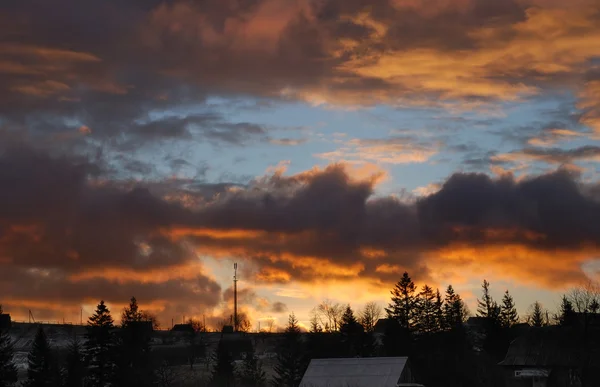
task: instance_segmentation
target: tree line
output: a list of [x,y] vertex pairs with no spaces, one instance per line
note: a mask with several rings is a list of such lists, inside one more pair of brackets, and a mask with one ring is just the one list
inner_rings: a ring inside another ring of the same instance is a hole
[[[277,356],[272,378],[267,378],[263,365],[250,346],[241,365],[235,365],[230,345],[221,339],[212,358],[214,364],[206,384],[210,386],[267,387],[297,387],[311,359],[330,358],[385,356],[408,356],[421,382],[429,386],[501,386],[497,363],[503,359],[510,343],[519,333],[518,326],[523,323],[536,327],[551,325],[569,326],[574,324],[578,314],[594,314],[600,311],[600,292],[597,287],[590,285],[573,289],[562,296],[558,310],[551,314],[540,302],[534,302],[525,317],[519,317],[512,295],[506,289],[499,303],[492,297],[488,280],[483,281],[475,315],[489,322],[489,329],[480,349],[475,350],[464,323],[472,315],[460,295],[449,284],[443,294],[426,284],[418,289],[406,272],[392,289],[389,304],[384,309],[375,303],[369,303],[356,313],[351,306],[325,300],[311,311],[308,333],[303,334],[296,316],[292,313],[278,343]],[[129,306],[122,310],[120,329],[115,324],[107,306],[101,301],[87,323],[85,344],[73,339],[69,345],[66,358],[60,363],[41,325],[38,329],[28,360],[27,378],[23,386],[173,386],[172,368],[156,359],[150,348],[151,328],[157,324],[151,315],[139,309],[136,298],[132,297]],[[17,381],[17,370],[13,361],[13,347],[7,332],[0,331],[0,387],[14,386]],[[193,327],[189,342],[189,361],[192,368],[195,360],[206,348],[195,340],[197,332],[206,332],[206,327],[197,321],[189,320]]]

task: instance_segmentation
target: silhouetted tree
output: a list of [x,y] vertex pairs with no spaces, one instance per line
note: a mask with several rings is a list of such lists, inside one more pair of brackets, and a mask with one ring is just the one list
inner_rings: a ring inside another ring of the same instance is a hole
[[[12,342],[7,330],[0,329],[0,387],[9,387],[14,385],[18,379],[18,372],[15,364],[14,363],[14,350]],[[0,314],[4,313],[0,304]]]
[[559,312],[557,318],[558,324],[562,326],[568,326],[572,324],[574,318],[575,312],[573,306],[571,302],[564,294],[561,299],[561,304]]
[[444,328],[451,329],[463,323],[466,317],[466,308],[464,303],[459,295],[458,295],[450,284],[446,290],[444,302],[442,309],[444,318]]
[[338,303],[334,303],[329,300],[323,300],[317,307],[318,316],[324,320],[321,324],[325,331],[330,332],[334,332],[338,330],[342,315],[344,311],[344,307]]
[[82,387],[84,383],[85,373],[85,365],[83,359],[82,347],[76,337],[73,337],[68,347],[68,352],[66,357],[65,378],[65,387]]
[[302,344],[300,336],[300,330],[296,316],[292,313],[289,316],[287,329],[285,329],[283,341],[278,355],[277,362],[274,369],[276,375],[273,381],[274,386],[281,387],[297,387],[302,378],[305,368],[303,357]]
[[154,374],[152,369],[150,353],[151,325],[150,321],[143,321],[144,317],[139,308],[136,298],[132,296],[129,306],[122,311],[121,320],[121,329],[119,333],[119,349],[117,359],[117,374],[118,384],[130,386],[147,386],[152,384]]
[[508,290],[506,290],[503,297],[501,309],[499,318],[501,326],[507,328],[513,326],[519,322],[519,318],[513,298],[510,294]]
[[444,329],[445,325],[443,311],[443,302],[439,289],[436,289],[435,308],[435,319],[436,331],[440,331],[440,330]]
[[88,382],[85,386],[98,387],[104,387],[112,383],[115,377],[115,341],[112,332],[114,328],[114,323],[110,311],[102,300],[98,305],[94,313],[88,320],[85,349],[85,356],[89,365]]
[[239,369],[238,376],[239,380],[242,387],[264,387],[266,384],[266,375],[262,367],[262,363],[255,356],[254,349],[253,347],[251,352],[247,353],[240,370]]
[[58,372],[58,368],[53,358],[49,343],[42,327],[40,326],[37,331],[32,348],[28,355],[27,381],[23,385],[27,387],[51,387],[60,385],[60,375]]
[[135,297],[131,297],[129,306],[124,308],[121,315],[121,327],[124,328],[128,326],[129,324],[137,322],[142,321],[142,314],[139,308],[137,301]]
[[310,322],[310,333],[319,333],[323,331],[322,327],[319,320],[318,312],[314,307],[311,311]]
[[349,304],[346,308],[341,320],[340,331],[342,338],[342,344],[344,348],[345,356],[349,357],[353,357],[361,353],[361,348],[364,330],[362,326],[355,317]]
[[598,312],[600,309],[600,304],[597,299],[595,299],[590,303],[590,307],[589,308],[591,313],[598,313]]
[[197,333],[201,332],[205,332],[207,331],[205,326],[204,325],[200,320],[192,318],[189,318],[186,323],[191,325],[193,330]]
[[382,317],[383,313],[381,306],[374,302],[368,302],[364,307],[360,314],[359,320],[363,327],[366,332],[373,332],[375,326],[378,320]]
[[529,322],[532,326],[537,327],[541,327],[545,325],[545,320],[544,311],[542,305],[537,301],[536,300],[532,306],[532,311],[529,317]]
[[436,304],[436,296],[431,287],[424,285],[417,299],[417,306],[416,321],[415,325],[417,330],[422,333],[432,333],[438,331],[437,318],[438,314]]
[[484,279],[482,286],[482,296],[480,300],[478,300],[477,317],[486,317],[491,319],[495,322],[499,322],[500,308],[496,302],[495,302],[490,294],[489,289],[489,282]]
[[148,311],[142,310],[140,312],[141,317],[141,321],[147,321],[151,322],[153,329],[156,330],[160,328],[160,324],[157,317],[154,313]]
[[227,387],[234,386],[235,382],[235,377],[233,360],[228,347],[223,339],[220,339],[217,349],[214,355],[215,359],[215,367],[214,367],[211,379],[211,386],[218,387]]
[[402,279],[397,283],[391,293],[392,295],[391,302],[386,309],[385,309],[389,318],[392,318],[397,320],[402,328],[411,329],[414,321],[415,315],[416,295],[415,297],[416,287],[406,271],[404,273]]

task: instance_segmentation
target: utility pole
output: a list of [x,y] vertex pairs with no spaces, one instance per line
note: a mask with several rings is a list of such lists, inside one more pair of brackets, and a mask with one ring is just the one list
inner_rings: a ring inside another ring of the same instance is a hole
[[238,325],[237,304],[237,280],[238,282],[237,275],[237,263],[234,263],[234,275],[233,279],[234,285],[234,319],[233,323],[234,327],[234,332],[238,332]]
[[83,307],[81,307],[80,310],[80,325],[83,325],[83,321],[82,317],[83,311]]

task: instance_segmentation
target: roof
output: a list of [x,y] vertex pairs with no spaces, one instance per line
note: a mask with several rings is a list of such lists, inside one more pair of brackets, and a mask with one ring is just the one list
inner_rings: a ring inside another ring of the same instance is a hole
[[174,332],[186,332],[193,333],[194,331],[192,324],[187,323],[185,324],[176,324],[172,327],[171,331]]
[[[590,331],[585,339],[576,330],[557,327],[545,327],[543,328],[530,328],[527,332],[516,339],[511,343],[504,360],[498,364],[505,366],[554,367],[552,366],[574,367],[586,363],[600,367],[599,338],[598,332]],[[583,346],[584,341],[589,350],[587,354]]]
[[395,387],[399,381],[406,365],[408,357],[376,357],[374,358],[353,358],[331,359],[312,359],[306,371],[300,384],[301,387]]

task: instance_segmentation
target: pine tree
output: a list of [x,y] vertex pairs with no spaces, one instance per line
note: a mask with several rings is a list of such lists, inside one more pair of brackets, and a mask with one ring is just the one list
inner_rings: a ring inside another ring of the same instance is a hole
[[82,359],[82,346],[75,336],[69,344],[66,362],[66,366],[65,387],[82,387],[84,382],[85,372],[85,365]]
[[254,347],[251,352],[247,353],[238,376],[240,383],[241,387],[264,387],[266,384],[266,376],[265,372],[262,367],[262,362],[256,359],[254,351]]
[[138,306],[136,298],[132,296],[129,306],[122,311],[121,321],[121,325],[117,366],[117,377],[119,384],[130,386],[144,386],[153,384],[153,375],[150,354],[150,341],[151,337],[150,332],[151,327],[148,322],[143,321],[143,315]]
[[530,324],[535,327],[541,327],[545,325],[545,320],[543,308],[541,304],[537,301],[535,301],[532,307],[532,312],[530,317],[529,318]]
[[44,331],[40,325],[36,334],[32,348],[28,355],[28,368],[27,373],[28,379],[24,385],[27,387],[48,387],[57,385],[56,374],[56,368],[53,363],[54,363],[50,346]]
[[399,322],[401,327],[407,329],[411,329],[414,321],[415,314],[416,298],[415,294],[416,290],[416,286],[409,276],[407,272],[404,272],[402,279],[397,283],[391,293],[392,295],[391,302],[386,309],[389,318],[395,319]]
[[508,290],[506,290],[503,297],[500,315],[500,320],[501,326],[507,328],[512,326],[518,323],[519,318],[514,301]]
[[303,354],[300,335],[300,331],[297,319],[293,313],[289,315],[288,325],[285,331],[283,340],[274,369],[276,375],[273,381],[274,386],[281,387],[297,387],[301,380],[305,369],[303,359]]
[[235,385],[235,377],[233,360],[225,341],[221,339],[219,342],[217,349],[214,355],[216,364],[213,370],[210,384],[214,387],[230,387]]
[[438,331],[437,320],[436,301],[435,303],[436,296],[433,292],[432,288],[427,285],[424,285],[417,298],[416,328],[420,333],[432,333]]
[[100,301],[94,313],[88,320],[87,332],[86,336],[87,340],[85,347],[85,355],[89,369],[89,382],[85,386],[98,387],[104,387],[113,383],[115,376],[115,341],[112,332],[114,325],[110,311],[106,306],[104,301]]
[[449,285],[446,290],[443,308],[444,324],[445,329],[451,329],[458,326],[462,324],[465,319],[465,307],[464,303],[459,295],[455,291],[451,285]]
[[[10,387],[16,384],[18,377],[18,372],[15,364],[14,363],[14,350],[12,342],[7,330],[0,329],[0,387]],[[0,305],[0,314],[3,314],[2,305]]]

